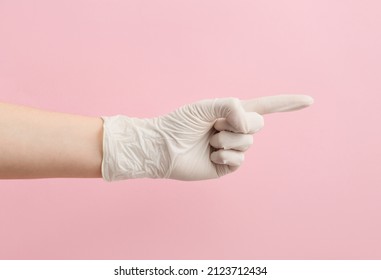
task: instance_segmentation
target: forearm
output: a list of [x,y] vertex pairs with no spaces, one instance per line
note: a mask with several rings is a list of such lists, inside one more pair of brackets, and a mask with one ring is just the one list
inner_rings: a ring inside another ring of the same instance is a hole
[[45,111],[14,105],[0,103],[0,179],[71,177],[101,177],[102,148],[103,122],[101,118],[89,117]]

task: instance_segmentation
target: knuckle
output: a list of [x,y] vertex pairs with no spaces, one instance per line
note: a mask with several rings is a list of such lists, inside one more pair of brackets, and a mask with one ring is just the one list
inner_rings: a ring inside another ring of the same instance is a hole
[[247,151],[253,143],[253,136],[248,134],[249,135],[242,135],[243,137],[241,141],[240,140],[241,145],[237,148],[240,148],[237,150],[246,151]]
[[264,127],[264,117],[261,115],[257,113],[253,116],[255,116],[254,119],[253,131],[254,133],[258,131]]
[[245,158],[245,154],[242,152],[240,155],[240,164],[242,164],[244,162]]
[[260,127],[264,127],[264,117],[263,116],[258,114],[259,116],[259,121]]
[[228,99],[231,104],[236,105],[240,104],[240,102],[238,98],[234,97],[229,97]]
[[262,127],[264,126],[264,117],[260,114],[255,112],[254,117],[255,115],[255,119],[259,126]]
[[228,103],[231,108],[238,108],[241,104],[239,99],[235,97],[229,97],[227,100]]
[[251,146],[252,145],[254,141],[254,137],[251,135],[247,135],[247,140],[248,146]]

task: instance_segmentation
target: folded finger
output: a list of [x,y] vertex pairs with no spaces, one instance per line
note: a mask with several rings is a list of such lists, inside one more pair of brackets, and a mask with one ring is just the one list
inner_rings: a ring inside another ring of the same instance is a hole
[[252,134],[258,132],[264,125],[264,118],[259,114],[255,112],[246,112],[243,116],[244,120],[241,121],[246,123],[246,127],[245,125],[245,130],[238,130],[228,122],[225,118],[221,118],[217,119],[214,125],[214,128],[219,131],[230,131],[238,133],[245,133]]
[[216,163],[217,164],[223,164],[231,166],[236,167],[240,166],[244,160],[244,153],[240,151],[230,150],[219,150],[212,153],[210,158],[212,162]]
[[227,150],[231,149],[239,151],[245,151],[252,145],[253,141],[253,136],[248,134],[240,134],[227,131],[222,131],[213,135],[210,140],[210,145],[215,148],[218,149],[223,149]]

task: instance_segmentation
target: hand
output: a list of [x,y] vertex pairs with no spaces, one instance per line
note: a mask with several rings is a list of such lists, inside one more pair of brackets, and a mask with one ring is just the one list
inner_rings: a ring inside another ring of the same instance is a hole
[[260,130],[264,124],[262,114],[297,110],[311,105],[313,101],[311,97],[302,95],[281,95],[242,101],[235,98],[228,98],[204,100],[184,106],[165,116],[149,119],[130,118],[125,116],[104,117],[104,134],[102,172],[103,178],[109,181],[133,178],[167,178],[181,180],[201,180],[217,178],[237,170],[244,160],[244,153],[253,142],[253,134]]

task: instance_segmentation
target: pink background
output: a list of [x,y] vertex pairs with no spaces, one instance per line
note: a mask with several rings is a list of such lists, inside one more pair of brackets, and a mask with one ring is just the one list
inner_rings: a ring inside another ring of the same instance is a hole
[[247,153],[245,163],[238,172],[218,180],[190,183],[164,180],[133,180],[110,184],[97,179],[61,179],[0,181],[0,259],[342,259],[381,259],[381,115],[381,6],[379,1],[324,0],[260,1],[215,0],[211,1],[143,0],[128,1],[84,0],[57,1],[39,0],[0,0],[0,99],[4,102],[23,104],[50,110],[97,116],[122,113],[140,117],[148,117],[166,113],[183,104],[206,98],[232,96],[246,98],[283,93],[306,93],[315,97],[315,104],[309,109],[292,113],[266,116],[266,126],[255,138],[255,146]]

